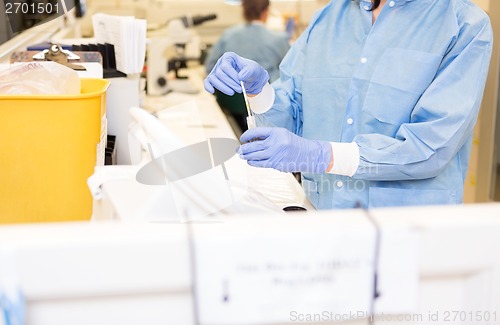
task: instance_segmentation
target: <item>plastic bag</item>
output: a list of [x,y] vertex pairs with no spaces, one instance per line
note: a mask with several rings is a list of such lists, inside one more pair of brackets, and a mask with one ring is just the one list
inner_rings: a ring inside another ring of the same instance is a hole
[[73,95],[80,94],[81,85],[77,72],[63,65],[53,62],[27,62],[25,63],[17,63],[13,65],[8,69],[0,72],[0,94],[8,94],[12,95],[25,94],[39,94],[62,95]]

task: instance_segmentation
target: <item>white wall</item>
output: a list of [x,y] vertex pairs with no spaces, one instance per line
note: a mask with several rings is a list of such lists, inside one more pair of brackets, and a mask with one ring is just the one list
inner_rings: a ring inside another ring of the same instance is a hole
[[[147,18],[149,25],[165,24],[170,19],[186,15],[203,15],[213,13],[217,14],[218,18],[216,20],[207,22],[195,29],[205,42],[212,43],[221,35],[222,31],[228,27],[243,21],[241,6],[226,5],[223,0],[139,0],[135,1],[131,0],[88,0],[89,15],[96,12],[102,12],[119,15],[124,14],[133,15],[139,18]],[[326,4],[329,0],[281,0],[271,1],[271,8],[281,14],[293,14],[298,16],[303,26],[307,25],[314,12]],[[85,17],[85,25],[89,25],[90,21],[90,17]]]
[[490,0],[473,0],[473,2],[474,2],[478,5],[484,10],[487,11],[489,10],[489,6]]

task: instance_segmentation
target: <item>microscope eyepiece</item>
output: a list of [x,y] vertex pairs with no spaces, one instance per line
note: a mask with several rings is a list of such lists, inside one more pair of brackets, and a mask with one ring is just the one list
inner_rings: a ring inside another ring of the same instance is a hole
[[193,25],[199,25],[207,21],[214,20],[218,17],[217,16],[216,14],[207,14],[209,15],[205,15],[195,16],[193,18]]
[[207,21],[214,20],[217,18],[217,14],[209,14],[207,15],[203,15],[191,16],[185,16],[180,18],[186,28],[199,25]]

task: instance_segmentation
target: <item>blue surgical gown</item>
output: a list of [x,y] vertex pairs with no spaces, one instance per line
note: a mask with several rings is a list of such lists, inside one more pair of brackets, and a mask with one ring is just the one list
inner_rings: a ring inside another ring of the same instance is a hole
[[208,73],[212,70],[220,56],[226,52],[231,51],[243,57],[256,61],[268,71],[271,81],[276,80],[279,76],[279,65],[286,54],[290,47],[287,34],[269,30],[263,23],[254,22],[235,26],[227,29],[211,49],[207,58],[205,66]]
[[276,94],[274,104],[270,110],[259,116],[259,124],[285,127],[306,138],[336,142],[355,142],[359,148],[360,159],[358,169],[352,177],[330,174],[302,174],[303,188],[313,205],[320,209],[438,204],[454,204],[462,202],[464,182],[471,150],[473,128],[476,121],[485,84],[492,48],[492,31],[488,16],[469,0],[388,0],[373,26],[370,0],[332,0],[314,16],[309,26],[292,47],[280,66],[280,79],[272,84]]

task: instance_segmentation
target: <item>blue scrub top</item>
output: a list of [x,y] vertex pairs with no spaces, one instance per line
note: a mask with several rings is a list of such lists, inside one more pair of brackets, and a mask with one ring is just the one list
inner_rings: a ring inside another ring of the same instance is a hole
[[492,31],[488,16],[469,0],[388,0],[373,26],[372,21],[371,2],[364,0],[333,0],[317,13],[308,27],[292,47],[280,66],[280,79],[273,83],[276,95],[272,109],[258,117],[259,124],[284,127],[306,138],[336,142],[354,142],[359,146],[360,164],[353,177],[329,174],[303,174],[303,186],[311,203],[319,209],[350,208],[359,205],[367,207],[444,204],[462,203],[464,183],[469,161],[473,128],[476,121],[485,84],[492,48]]
[[279,65],[289,49],[288,35],[285,33],[271,31],[266,28],[264,24],[256,22],[232,27],[225,31],[216,44],[212,47],[206,60],[205,66],[208,74],[212,70],[220,56],[226,52],[234,52],[243,57],[256,61],[268,71],[271,83],[279,77]]

